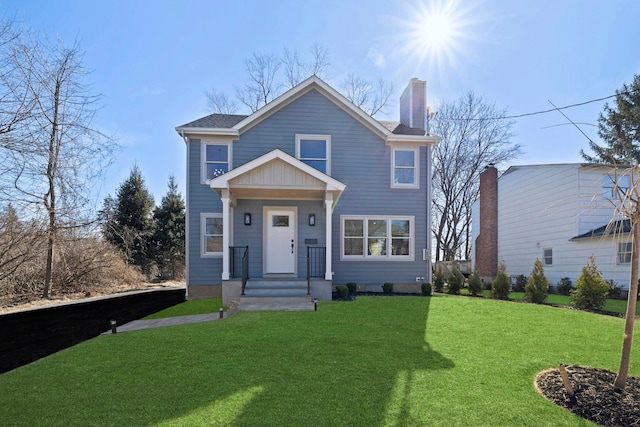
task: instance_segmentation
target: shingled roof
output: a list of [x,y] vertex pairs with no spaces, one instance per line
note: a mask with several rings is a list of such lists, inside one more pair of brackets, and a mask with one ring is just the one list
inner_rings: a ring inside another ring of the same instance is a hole
[[180,127],[205,128],[221,128],[219,129],[231,128],[249,116],[245,115],[236,115],[222,114],[214,113],[191,122],[186,124]]
[[610,236],[617,236],[623,234],[629,234],[631,231],[631,225],[629,219],[623,219],[614,221],[609,224],[605,225],[589,231],[580,235],[574,237],[569,240],[573,241],[583,239],[597,238],[601,237]]

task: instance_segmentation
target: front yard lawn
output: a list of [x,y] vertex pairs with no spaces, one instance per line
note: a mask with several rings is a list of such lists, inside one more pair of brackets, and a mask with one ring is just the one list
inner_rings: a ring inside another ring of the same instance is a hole
[[[224,320],[101,336],[0,376],[0,419],[3,425],[118,426],[225,426],[236,425],[259,426],[371,426],[466,425],[580,426],[592,425],[545,400],[533,388],[535,373],[562,363],[593,366],[616,371],[623,333],[623,319],[542,305],[518,304],[488,299],[439,295],[432,297],[360,297],[354,302],[320,302],[318,312],[241,312]],[[640,341],[635,339],[631,375],[640,375]]]

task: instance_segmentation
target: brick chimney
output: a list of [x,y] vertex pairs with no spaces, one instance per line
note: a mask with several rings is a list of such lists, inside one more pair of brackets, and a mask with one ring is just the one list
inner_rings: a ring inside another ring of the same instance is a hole
[[476,239],[475,250],[475,266],[477,274],[485,281],[491,281],[497,276],[498,258],[498,175],[497,170],[493,164],[489,164],[480,175],[480,209],[479,234]]
[[415,128],[425,130],[426,112],[426,81],[415,78],[412,78],[400,98],[400,123],[411,128]]

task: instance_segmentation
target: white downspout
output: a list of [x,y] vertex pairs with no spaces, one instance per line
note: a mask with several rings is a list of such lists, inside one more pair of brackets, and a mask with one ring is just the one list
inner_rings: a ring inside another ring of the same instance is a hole
[[190,202],[189,193],[189,175],[190,177],[189,168],[189,146],[188,139],[185,135],[183,130],[181,130],[180,133],[185,143],[186,149],[186,185],[185,208],[185,270],[186,278],[185,283],[186,287],[185,294],[185,300],[189,300],[189,283],[190,279],[189,270],[189,223],[190,225],[189,216],[189,200]]

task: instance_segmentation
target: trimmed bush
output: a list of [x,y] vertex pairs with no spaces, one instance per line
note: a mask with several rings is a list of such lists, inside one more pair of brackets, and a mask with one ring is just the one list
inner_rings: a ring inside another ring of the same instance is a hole
[[431,283],[427,283],[422,283],[421,287],[421,291],[423,296],[431,296],[433,293],[433,289]]
[[573,288],[572,282],[570,278],[568,277],[561,278],[561,279],[556,286],[556,290],[558,294],[566,295],[570,295]]
[[336,285],[336,292],[338,299],[347,299],[347,298],[349,294],[349,288],[346,286],[342,285],[338,285],[337,287]]
[[473,296],[477,296],[482,294],[482,291],[483,287],[480,278],[475,270],[474,270],[468,279],[468,287],[469,293]]
[[510,288],[511,288],[508,277],[506,273],[506,266],[503,260],[499,265],[497,275],[492,283],[491,294],[492,298],[506,300],[509,298]]
[[570,297],[573,306],[579,309],[586,310],[599,310],[604,306],[606,298],[609,292],[609,286],[606,281],[602,278],[601,273],[597,268],[595,264],[595,257],[591,256],[587,265],[583,267],[581,275],[576,282],[576,288]]
[[436,272],[434,276],[434,280],[433,284],[435,292],[442,293],[444,288],[445,279],[443,274],[439,271],[437,272]]
[[520,275],[516,276],[516,282],[514,286],[514,291],[519,292],[525,292],[525,288],[527,284],[528,280],[526,276],[524,275]]
[[462,281],[460,277],[455,274],[451,274],[447,279],[448,291],[449,294],[458,295],[460,294],[460,290],[462,287]]
[[387,282],[382,285],[382,287],[383,293],[387,294],[391,294],[393,292],[393,288],[394,284],[389,282]]
[[549,283],[544,273],[544,269],[542,263],[539,259],[536,259],[531,275],[527,281],[525,287],[525,300],[530,303],[541,304],[545,301],[549,292]]
[[355,282],[349,282],[347,283],[346,284],[346,288],[347,286],[350,295],[356,295],[357,285]]

